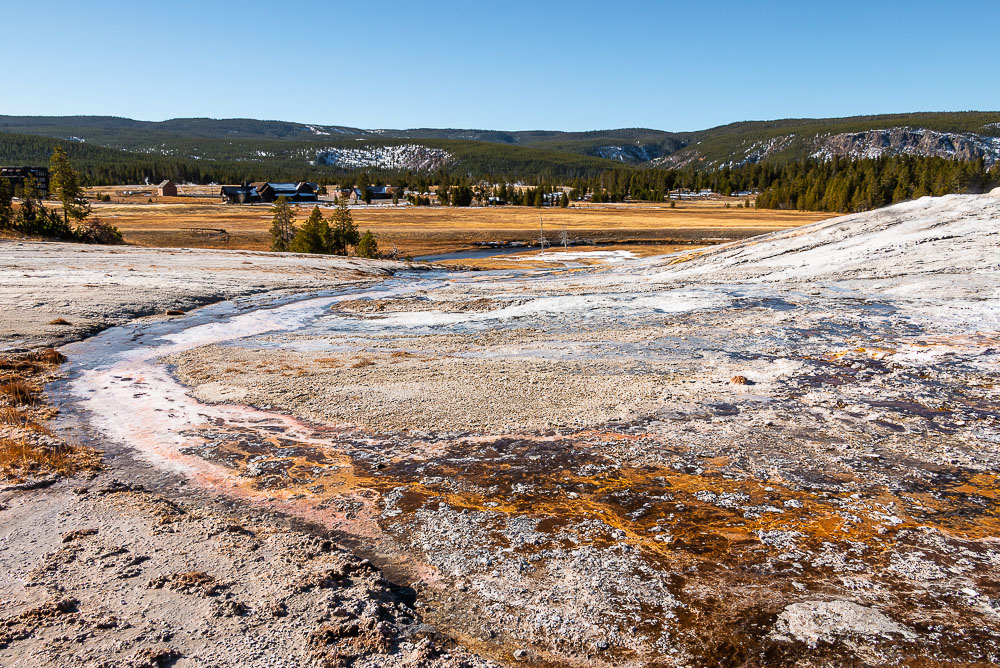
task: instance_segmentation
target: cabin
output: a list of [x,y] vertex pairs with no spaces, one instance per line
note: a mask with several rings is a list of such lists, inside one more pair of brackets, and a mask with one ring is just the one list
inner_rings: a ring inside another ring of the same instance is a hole
[[156,186],[157,195],[163,197],[176,197],[178,194],[177,186],[170,180],[164,180]]
[[280,197],[286,197],[289,202],[318,202],[317,192],[319,187],[316,183],[308,182],[290,183],[256,182],[251,184],[263,202],[274,202]]
[[342,188],[338,189],[337,194],[341,200],[350,203],[355,203],[363,199],[363,195],[359,189],[355,187],[349,187],[347,188]]
[[8,180],[13,188],[17,188],[18,185],[23,186],[24,180],[30,176],[34,176],[39,193],[43,196],[48,195],[49,183],[49,171],[47,167],[15,166],[0,167],[0,177]]
[[222,186],[220,193],[222,200],[228,204],[251,204],[263,201],[262,200],[256,188],[251,184],[246,184],[239,186]]
[[389,186],[369,186],[366,190],[370,193],[373,200],[380,200],[391,199],[394,197],[395,189]]

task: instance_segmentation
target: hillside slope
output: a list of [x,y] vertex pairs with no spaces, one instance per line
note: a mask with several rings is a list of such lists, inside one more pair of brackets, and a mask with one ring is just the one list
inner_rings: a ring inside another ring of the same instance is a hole
[[652,162],[663,167],[714,167],[743,165],[776,160],[796,160],[809,157],[878,157],[904,154],[962,159],[984,159],[988,166],[1000,161],[1000,112],[954,112],[950,113],[924,113],[853,117],[833,119],[795,119],[736,123],[695,133],[688,146]]
[[[134,162],[137,154],[149,163],[165,160],[184,161],[185,167],[170,174],[208,172],[219,178],[320,178],[325,174],[358,170],[432,172],[443,168],[451,173],[519,179],[568,179],[589,176],[620,165],[705,169],[770,162],[839,157],[871,158],[897,155],[934,156],[958,160],[982,160],[987,167],[1000,163],[1000,111],[881,115],[831,119],[793,119],[736,123],[700,131],[676,133],[642,128],[629,128],[588,132],[530,131],[502,131],[463,129],[371,129],[274,121],[192,118],[152,122],[113,117],[30,117],[0,116],[0,162],[36,162],[57,143],[78,147],[76,151],[102,169],[115,162]],[[113,149],[131,154],[117,158],[81,147]],[[44,142],[27,142],[26,137],[46,138]],[[213,168],[198,167],[198,163],[215,163]]]

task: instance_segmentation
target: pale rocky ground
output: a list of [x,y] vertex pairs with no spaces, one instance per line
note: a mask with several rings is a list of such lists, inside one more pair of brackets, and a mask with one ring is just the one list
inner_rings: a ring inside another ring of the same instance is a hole
[[142,472],[120,460],[111,464],[114,471],[86,480],[63,481],[41,491],[0,490],[2,544],[0,550],[0,664],[13,667],[62,666],[391,666],[405,665],[488,666],[418,619],[411,594],[385,579],[377,568],[337,546],[323,533],[288,525],[267,512],[231,508],[199,498],[185,498],[182,481],[157,479],[157,485],[182,483],[163,495],[115,478],[144,479]]
[[[291,523],[264,508],[233,506],[189,491],[185,479],[135,461],[127,452],[106,453],[104,470],[67,479],[49,475],[0,485],[0,666],[118,666],[390,666],[403,665],[488,666],[424,622],[413,608],[414,592],[387,580],[370,562],[349,553],[319,527]],[[374,284],[407,265],[400,263],[241,252],[82,246],[56,243],[0,242],[0,351],[50,346],[146,315],[162,320],[164,311],[263,293],[279,298],[289,293]],[[21,437],[16,428],[0,425],[0,436]],[[49,325],[57,316],[70,321],[70,325]],[[34,439],[53,440],[43,434],[29,434]]]
[[[19,576],[0,582],[7,628],[17,630],[46,597],[71,596],[78,611],[54,598],[38,630],[0,650],[0,657],[53,662],[52,646],[82,664],[94,647],[117,646],[121,659],[162,644],[177,652],[176,665],[227,665],[238,643],[217,640],[273,633],[275,644],[238,651],[234,662],[257,666],[284,655],[294,664],[322,660],[307,643],[332,595],[361,607],[366,596],[391,601],[372,614],[385,624],[385,645],[358,647],[344,627],[325,648],[354,647],[355,666],[416,662],[420,650],[443,662],[562,665],[988,665],[1000,661],[1000,396],[1000,196],[954,196],[918,201],[683,255],[582,269],[407,277],[355,294],[275,306],[265,311],[197,312],[166,327],[150,321],[66,350],[75,382],[61,391],[108,444],[112,464],[149,486],[148,503],[162,496],[190,517],[166,523],[181,534],[161,534],[125,492],[101,493],[111,482],[57,484],[43,491],[8,491],[0,519],[11,522],[0,564]],[[275,512],[304,520],[375,562],[413,591],[386,586],[373,569],[355,582],[292,596],[306,622],[267,619],[260,612],[293,587],[297,570],[359,561],[334,549],[317,555],[313,539],[270,516]],[[108,581],[127,609],[131,631],[97,628],[106,612],[87,583]],[[212,596],[173,591],[170,574],[202,570],[227,586]],[[154,555],[134,576],[120,554],[102,557],[107,535],[136,555]],[[245,578],[258,551],[273,571],[256,584]],[[148,597],[167,597],[168,616],[141,615]],[[61,543],[61,531],[93,526],[99,533]],[[232,601],[247,606],[241,617],[211,616]],[[186,618],[200,616],[215,637],[204,639]],[[413,637],[408,619],[435,627]],[[232,521],[254,534],[214,529]],[[36,518],[64,522],[49,532]],[[427,634],[437,649],[417,648]]]
[[[381,278],[408,265],[394,262],[374,262],[347,258],[254,252],[95,246],[76,244],[0,240],[0,350],[48,345],[74,340],[112,325],[121,325],[139,316],[160,315],[171,309],[185,310],[208,303],[268,292],[303,292],[343,287],[347,283]],[[58,317],[69,324],[49,324]]]

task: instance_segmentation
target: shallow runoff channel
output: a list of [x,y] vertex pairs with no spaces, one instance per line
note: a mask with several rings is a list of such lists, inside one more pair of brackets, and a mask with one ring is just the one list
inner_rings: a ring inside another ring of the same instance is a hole
[[207,424],[225,424],[236,427],[282,433],[304,442],[314,442],[311,429],[292,417],[240,405],[205,405],[188,395],[188,389],[172,376],[169,368],[157,361],[164,356],[211,344],[231,343],[247,337],[303,329],[325,315],[332,304],[345,299],[382,299],[440,287],[453,279],[440,272],[405,273],[374,286],[275,299],[264,296],[235,302],[229,301],[203,307],[185,316],[168,320],[137,321],[127,325],[110,328],[90,338],[60,348],[69,360],[67,377],[54,382],[45,389],[61,410],[55,426],[79,439],[89,440],[105,451],[121,447],[133,448],[140,459],[174,472],[192,476],[210,488],[225,485],[229,474],[217,464],[179,453],[182,448],[206,440],[197,435],[196,427]]
[[[517,279],[529,274],[542,280],[563,270],[555,267],[550,270],[512,270],[458,274],[438,271],[406,272],[375,285],[289,297],[260,296],[210,305],[169,320],[139,320],[126,325],[110,328],[90,338],[64,346],[60,349],[68,358],[68,375],[45,388],[60,412],[54,426],[76,440],[84,440],[107,452],[130,447],[139,459],[161,469],[193,478],[204,486],[235,494],[232,471],[214,462],[182,452],[205,444],[212,435],[205,425],[225,430],[260,434],[260,439],[276,435],[312,445],[322,445],[336,427],[307,424],[289,415],[237,404],[206,405],[189,395],[189,388],[177,380],[161,358],[210,344],[241,345],[241,341],[264,335],[298,332],[318,327],[326,333],[365,334],[393,331],[397,324],[391,319],[369,321],[333,316],[329,307],[342,300],[381,299],[431,293],[455,284]],[[489,323],[460,320],[442,323],[452,332],[481,329]],[[411,329],[428,331],[441,324],[432,320]],[[258,341],[254,346],[274,345]]]

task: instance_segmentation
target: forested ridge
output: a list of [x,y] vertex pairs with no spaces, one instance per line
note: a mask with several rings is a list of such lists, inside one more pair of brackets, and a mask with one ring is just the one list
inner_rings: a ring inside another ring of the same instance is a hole
[[[250,180],[338,182],[349,175],[371,172],[378,180],[395,182],[416,170],[394,169],[350,169],[311,163],[322,151],[333,148],[366,149],[398,145],[398,140],[370,139],[363,142],[351,141],[302,142],[267,140],[205,140],[186,138],[177,141],[169,151],[127,150],[103,147],[84,142],[67,141],[45,136],[17,134],[0,134],[0,162],[43,164],[57,144],[63,146],[92,186],[120,183],[139,183],[167,178],[180,182],[213,183],[237,183]],[[474,179],[543,181],[568,180],[593,176],[618,165],[615,161],[552,150],[457,140],[433,140],[420,143],[430,148],[441,149],[456,159],[447,169]]]
[[[184,119],[155,123],[100,117],[39,118],[0,117],[0,128],[28,127],[33,133],[0,133],[0,164],[46,164],[56,146],[63,146],[85,184],[94,186],[171,180],[181,183],[236,183],[259,180],[394,185],[424,192],[435,184],[462,194],[453,201],[461,204],[470,200],[469,193],[482,203],[489,195],[510,204],[536,204],[536,195],[552,192],[556,186],[570,186],[576,199],[588,194],[596,201],[664,201],[672,191],[708,189],[723,194],[747,191],[758,208],[817,210],[842,213],[865,210],[925,195],[986,191],[1000,184],[1000,161],[991,167],[983,159],[956,160],[912,154],[860,159],[839,157],[790,159],[784,152],[757,163],[717,168],[709,161],[697,161],[680,168],[655,167],[653,163],[631,165],[586,154],[603,142],[629,141],[649,152],[673,153],[686,143],[698,140],[684,149],[710,154],[791,130],[799,137],[822,131],[851,131],[898,123],[947,131],[1000,135],[1000,114],[989,112],[895,115],[824,120],[810,119],[738,123],[697,133],[668,133],[640,128],[576,133],[541,131],[515,132],[419,129],[395,132],[396,138],[339,126],[311,126],[273,121]],[[369,150],[398,147],[402,139],[449,156],[446,164],[427,170],[363,168],[349,169],[314,161],[324,149]],[[69,130],[115,134],[116,147],[48,135]],[[506,186],[514,182],[534,186],[529,194]],[[350,137],[351,132],[368,133],[365,137]]]
[[[45,136],[65,142],[83,143],[184,160],[259,162],[266,158],[269,164],[296,169],[324,148],[376,147],[409,142],[448,150],[466,173],[508,175],[520,169],[519,178],[535,178],[530,171],[543,163],[547,175],[564,177],[581,174],[612,157],[611,164],[654,164],[661,160],[668,166],[696,160],[703,168],[745,163],[748,155],[776,142],[766,156],[770,161],[796,161],[815,153],[817,141],[832,135],[898,128],[959,134],[981,138],[1000,137],[1000,112],[928,112],[820,119],[789,119],[739,122],[701,130],[674,132],[645,128],[627,128],[574,132],[543,130],[511,131],[449,128],[373,129],[249,119],[181,118],[158,122],[96,116],[41,117],[0,115],[0,133]],[[533,149],[550,152],[530,159],[517,149]]]
[[672,160],[679,160],[687,154],[696,155],[705,166],[717,166],[741,157],[746,151],[776,139],[786,140],[781,150],[768,158],[773,161],[796,161],[810,154],[814,147],[812,142],[818,137],[844,133],[858,133],[874,130],[894,128],[906,128],[935,131],[944,133],[973,134],[981,136],[1000,136],[1000,112],[924,112],[920,113],[861,116],[830,119],[786,119],[770,121],[747,121],[729,124],[694,133],[685,147],[677,151]]

